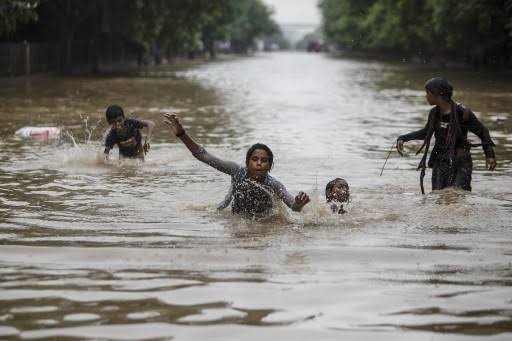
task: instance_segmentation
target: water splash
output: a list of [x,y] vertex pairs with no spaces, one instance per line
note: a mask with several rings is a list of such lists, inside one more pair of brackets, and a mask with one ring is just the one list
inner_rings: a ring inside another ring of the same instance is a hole
[[67,130],[66,132],[65,130],[65,135],[70,138],[70,139],[72,143],[75,148],[80,148],[76,142],[75,138],[74,137],[72,132]]
[[93,126],[89,127],[89,116],[84,114],[80,114],[84,128],[85,136],[85,143],[90,143],[93,132],[97,129],[102,120],[98,120]]
[[[119,159],[112,155],[108,156],[103,153],[103,146],[101,141],[92,141],[92,137],[102,120],[98,120],[95,124],[90,125],[90,117],[85,114],[79,114],[81,122],[81,129],[75,132],[69,129],[64,131],[64,135],[69,141],[71,145],[63,144],[56,153],[52,153],[52,157],[48,160],[51,168],[55,168],[62,170],[77,172],[90,171],[103,171],[110,168],[121,169],[138,167],[143,163],[139,160],[129,159]],[[102,135],[102,141],[104,140],[108,131],[107,129]],[[84,135],[81,141],[77,135]]]

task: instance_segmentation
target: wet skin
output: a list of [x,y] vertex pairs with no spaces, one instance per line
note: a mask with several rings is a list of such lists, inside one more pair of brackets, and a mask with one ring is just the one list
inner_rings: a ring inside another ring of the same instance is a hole
[[337,181],[328,197],[329,200],[339,202],[339,203],[348,202],[350,194],[348,185],[345,183],[341,181]]
[[249,179],[260,182],[264,180],[268,173],[270,169],[270,165],[268,153],[262,149],[256,149],[252,154],[249,159],[246,165],[248,170]]
[[[271,167],[268,154],[264,149],[255,149],[246,164],[248,171],[249,178],[254,181],[263,182]],[[174,113],[164,113],[164,123],[169,126],[175,135],[181,139],[184,144],[188,147],[191,152],[195,153],[199,151],[199,146],[187,135],[176,114]],[[310,202],[309,195],[301,191],[295,198],[294,208],[291,208],[295,211],[301,211],[306,204]]]
[[[436,95],[430,91],[426,90],[426,98],[429,105],[434,105],[438,106],[443,114],[447,114],[451,113],[452,107],[452,103],[446,101],[440,96]],[[495,158],[486,158],[486,168],[492,171],[496,168],[497,163]],[[404,157],[404,141],[398,140],[396,144],[396,149],[400,156]],[[416,169],[420,170],[421,168]]]
[[[126,119],[124,116],[119,116],[110,122],[112,128],[116,133],[121,134],[125,134],[127,130],[125,125]],[[144,143],[143,143],[141,152],[146,153],[150,150],[150,145],[149,141],[155,124],[151,121],[141,120],[148,128],[148,135]],[[132,137],[128,139],[120,142],[120,146],[125,147],[137,147],[137,141],[135,137]]]
[[111,122],[112,127],[117,133],[121,133],[125,131],[126,129],[124,125],[126,119],[124,118],[126,117],[120,116],[116,118]]
[[[116,133],[121,134],[125,133],[127,129],[125,126],[125,121],[126,121],[125,117],[121,116],[118,117],[112,121],[111,126],[112,124],[112,129],[116,131]],[[124,147],[134,147],[138,144],[134,136],[124,141],[120,142],[120,145]]]

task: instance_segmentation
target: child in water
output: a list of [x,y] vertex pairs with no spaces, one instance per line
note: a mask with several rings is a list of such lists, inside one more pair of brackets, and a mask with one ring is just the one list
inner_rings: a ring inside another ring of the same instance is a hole
[[[434,77],[426,82],[425,91],[427,102],[434,107],[430,110],[426,124],[422,129],[402,135],[398,137],[396,146],[399,154],[404,156],[404,143],[413,140],[423,140],[423,144],[416,154],[423,150],[423,156],[416,170],[424,170],[428,167],[432,169],[432,190],[439,190],[449,187],[455,187],[471,192],[471,187],[473,164],[471,154],[471,147],[481,146],[486,158],[486,163],[489,170],[494,170],[496,166],[496,161],[494,149],[495,145],[491,138],[488,128],[484,126],[470,109],[452,99],[454,87],[445,79],[440,77]],[[468,131],[480,137],[481,143],[477,145],[472,144],[468,139]],[[427,163],[427,158],[432,137],[436,138],[434,146]]]
[[[137,158],[143,160],[150,147],[150,142],[155,124],[149,120],[140,120],[133,118],[125,118],[123,110],[119,105],[110,105],[106,111],[106,116],[107,122],[112,126],[106,137],[104,154],[108,157],[110,151],[117,143],[119,150],[119,154],[120,158]],[[140,130],[147,127],[147,133],[143,144]]]
[[231,177],[231,185],[229,191],[224,200],[217,208],[223,209],[231,205],[232,213],[251,218],[270,216],[274,204],[272,198],[275,195],[294,211],[300,212],[310,200],[309,196],[303,192],[299,192],[295,197],[291,195],[283,184],[269,174],[273,164],[273,153],[269,147],[260,143],[256,143],[249,148],[246,154],[245,165],[241,165],[235,162],[221,159],[208,152],[191,138],[187,133],[176,115],[172,113],[164,114],[165,122],[173,132],[189,150],[195,158],[204,163]]
[[349,186],[347,181],[341,178],[337,178],[327,183],[325,190],[326,202],[331,205],[330,207],[333,213],[342,214],[346,213],[346,212],[343,206],[344,203],[350,203],[350,197]]

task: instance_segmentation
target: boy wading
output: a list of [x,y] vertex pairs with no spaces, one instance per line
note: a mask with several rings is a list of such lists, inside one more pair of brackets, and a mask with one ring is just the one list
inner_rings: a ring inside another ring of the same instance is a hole
[[[397,140],[397,151],[403,156],[403,143],[412,140],[425,140],[418,153],[424,149],[423,156],[417,170],[424,170],[427,165],[432,169],[432,191],[454,186],[471,192],[472,160],[470,152],[471,147],[482,146],[489,170],[493,170],[496,165],[494,149],[495,145],[491,139],[488,129],[479,121],[471,110],[458,103],[454,102],[451,98],[453,90],[452,86],[444,78],[433,78],[425,84],[428,103],[436,106],[430,110],[426,126],[420,130],[399,136]],[[468,132],[472,132],[480,138],[482,144],[474,145],[470,144],[467,138]],[[432,135],[436,138],[428,163],[426,163],[426,159]]]
[[[112,105],[107,108],[106,115],[107,122],[112,126],[106,137],[104,154],[108,157],[111,149],[116,145],[118,145],[120,158],[137,158],[143,160],[150,147],[150,141],[155,124],[151,121],[147,120],[140,120],[132,118],[125,118],[123,109],[117,105]],[[145,128],[147,129],[147,135],[143,144],[141,130]]]
[[122,128],[117,130],[113,129],[110,130],[106,138],[105,147],[110,150],[117,144],[119,148],[119,153],[121,158],[144,158],[144,152],[142,142],[142,136],[140,132],[145,126],[141,121],[133,118],[128,118],[123,120],[123,124]]

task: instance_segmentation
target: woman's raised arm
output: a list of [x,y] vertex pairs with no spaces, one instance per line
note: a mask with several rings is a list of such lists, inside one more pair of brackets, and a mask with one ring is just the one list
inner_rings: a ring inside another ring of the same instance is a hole
[[222,172],[232,176],[238,173],[241,168],[237,163],[223,160],[209,153],[201,146],[194,141],[186,132],[179,120],[176,114],[170,113],[165,113],[164,116],[165,117],[164,121],[170,128],[173,132],[185,145],[193,155],[195,157],[199,160]]

